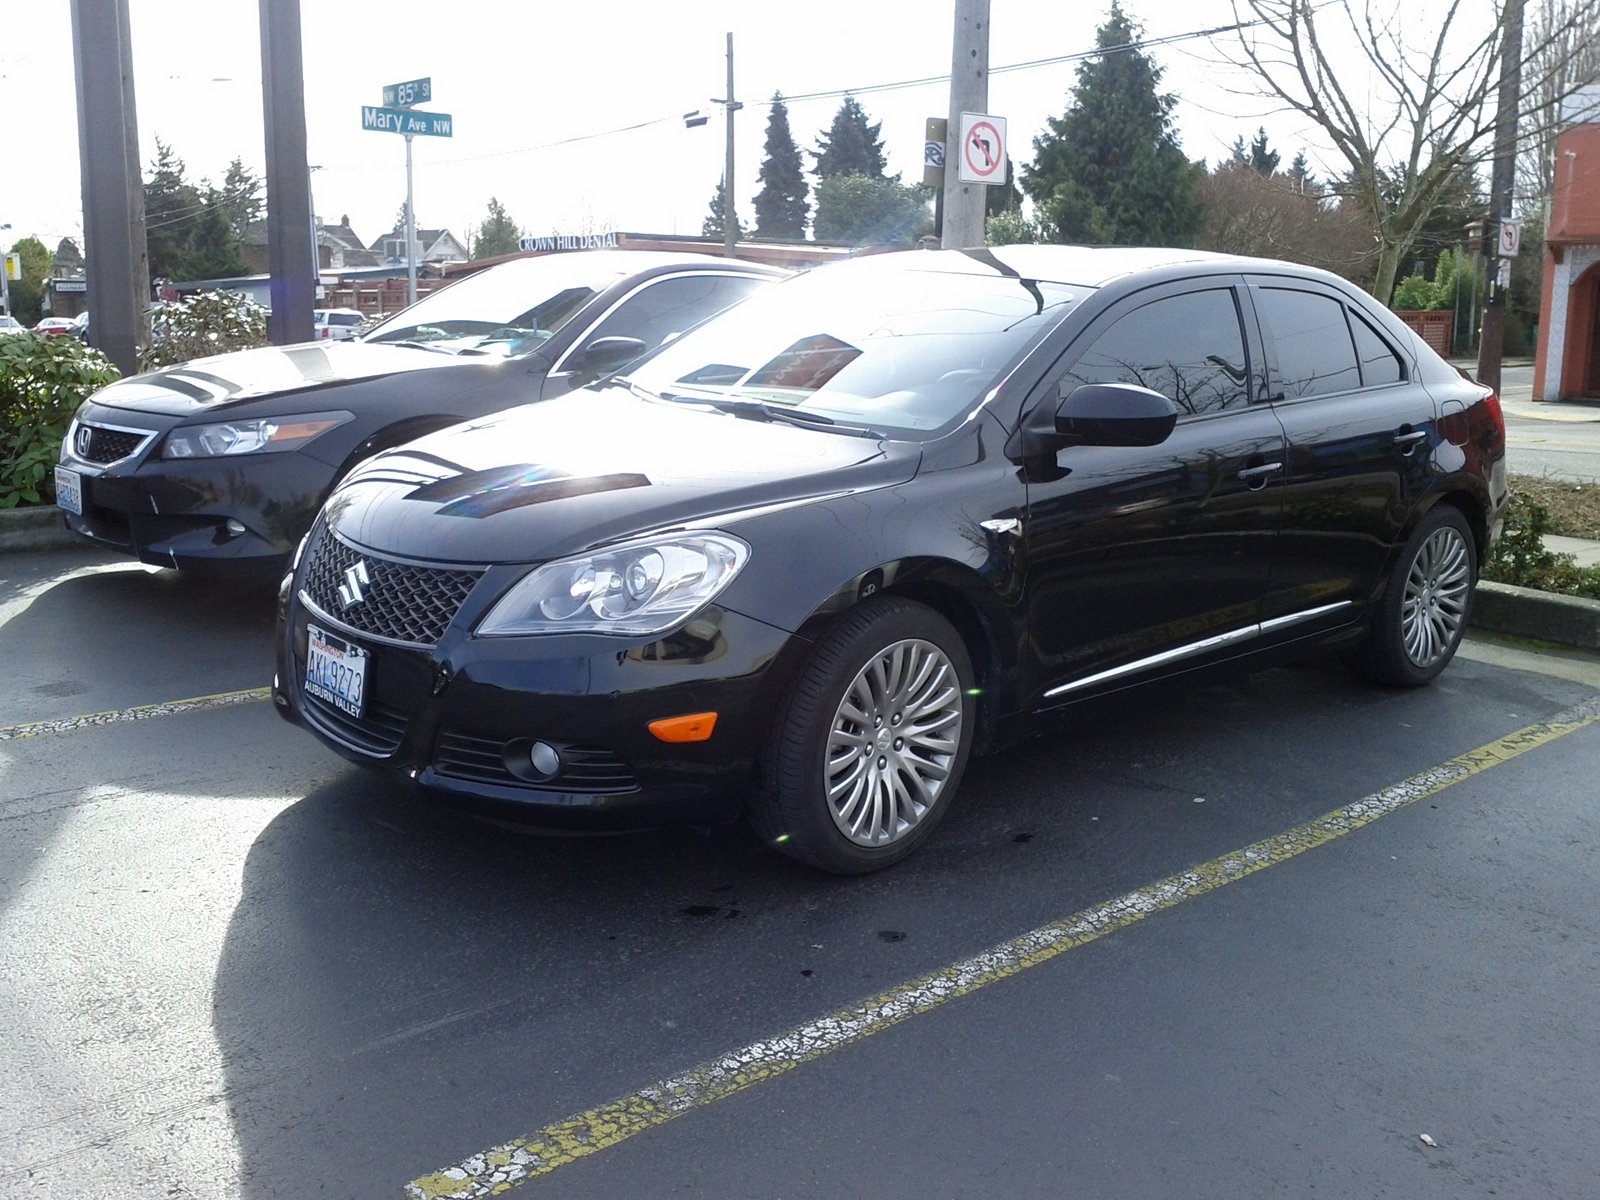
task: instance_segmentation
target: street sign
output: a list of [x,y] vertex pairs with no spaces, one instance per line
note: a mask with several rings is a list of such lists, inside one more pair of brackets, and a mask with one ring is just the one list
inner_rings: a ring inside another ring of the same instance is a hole
[[10,281],[20,281],[22,277],[22,262],[20,252],[5,253],[5,278]]
[[958,178],[960,182],[998,185],[1006,183],[1006,149],[1005,145],[1006,118],[984,114],[962,113]]
[[382,106],[394,108],[408,108],[415,104],[431,102],[431,76],[419,79],[384,86],[382,92]]
[[361,129],[411,135],[452,137],[452,116],[448,114],[363,105],[361,109]]
[[1507,222],[1500,225],[1498,251],[1499,255],[1504,258],[1516,257],[1519,251],[1520,239],[1520,226],[1515,223]]

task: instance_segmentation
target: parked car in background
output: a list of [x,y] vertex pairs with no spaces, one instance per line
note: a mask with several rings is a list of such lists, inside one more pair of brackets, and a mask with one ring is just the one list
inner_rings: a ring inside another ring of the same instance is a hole
[[89,312],[86,310],[73,318],[72,334],[81,341],[87,344],[89,340]]
[[320,340],[352,340],[358,335],[359,328],[366,319],[359,310],[338,308],[340,309],[314,309],[313,336]]
[[75,333],[74,319],[53,316],[42,318],[33,328],[33,332],[49,336],[71,335]]
[[27,331],[25,326],[10,315],[0,315],[0,334],[9,333],[19,333]]
[[57,498],[70,528],[99,545],[131,553],[145,562],[181,568],[280,569],[335,481],[371,454],[448,425],[522,403],[552,398],[597,379],[787,272],[705,255],[594,251],[517,260],[473,275],[425,297],[358,339],[256,349],[203,359],[120,380],[81,405],[64,441],[55,477]]
[[367,461],[328,500],[281,592],[275,705],[330,747],[451,802],[527,823],[596,829],[732,819],[742,811],[777,850],[832,872],[867,872],[904,858],[948,810],[970,752],[997,747],[1071,702],[1231,660],[1339,647],[1371,678],[1396,686],[1424,685],[1449,663],[1466,626],[1479,566],[1498,533],[1507,496],[1504,426],[1495,395],[1457,373],[1371,297],[1331,274],[1281,263],[1170,250],[1030,246],[889,254],[833,264],[768,289],[598,385],[546,403],[459,425]]

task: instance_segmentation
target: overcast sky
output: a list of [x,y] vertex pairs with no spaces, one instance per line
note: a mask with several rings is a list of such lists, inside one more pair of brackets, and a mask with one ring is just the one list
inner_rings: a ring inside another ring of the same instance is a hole
[[[433,80],[431,110],[454,116],[454,137],[414,140],[418,223],[466,235],[495,195],[531,234],[611,228],[639,232],[697,234],[724,165],[723,121],[710,97],[726,94],[725,33],[735,34],[735,95],[748,105],[737,117],[736,200],[749,224],[771,96],[854,91],[872,121],[880,121],[890,170],[920,176],[924,117],[945,114],[948,86],[943,81],[876,92],[871,87],[948,74],[953,10],[948,0],[811,0],[807,3],[512,3],[505,0],[386,0],[383,4],[304,0],[302,11],[308,140],[316,212],[329,223],[345,215],[368,243],[390,229],[405,191],[403,138],[360,128],[360,107],[380,102],[382,85],[425,76]],[[187,163],[190,179],[220,181],[232,157],[264,173],[257,0],[130,0],[139,134],[147,170],[159,137]],[[82,230],[69,0],[7,0],[0,18],[0,104],[8,118],[0,186],[0,240],[35,234],[49,246]],[[1090,49],[1108,4],[992,0],[990,112],[1007,118],[1009,150],[1019,164],[1032,158],[1031,138],[1067,106],[1076,68],[1069,62],[1005,71],[1008,66]],[[1175,115],[1186,154],[1216,162],[1238,136],[1264,124],[1285,162],[1305,145],[1315,168],[1337,166],[1304,123],[1239,94],[1251,81],[1218,65],[1227,34],[1152,49],[1178,102]],[[1123,0],[1151,38],[1227,25],[1235,19],[1228,0]],[[809,151],[841,103],[838,94],[789,101],[796,143]],[[680,114],[696,108],[713,113],[708,126],[686,130]]]

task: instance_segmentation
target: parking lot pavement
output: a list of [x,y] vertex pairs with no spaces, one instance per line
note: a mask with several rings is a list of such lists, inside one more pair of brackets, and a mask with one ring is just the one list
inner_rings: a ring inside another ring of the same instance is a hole
[[[446,1195],[438,1176],[516,1138],[553,1131],[571,1159],[512,1194],[846,1196],[1441,1195],[1581,1195],[1598,1168],[1591,1014],[1600,1000],[1593,783],[1600,766],[1594,709],[1600,659],[1473,641],[1432,689],[1375,692],[1320,664],[1133,694],[1077,713],[1058,733],[972,765],[962,802],[922,853],[889,873],[851,881],[810,874],[736,831],[668,831],[597,841],[529,838],[454,820],[320,749],[255,698],[178,709],[163,702],[252,692],[268,672],[271,606],[262,598],[82,556],[0,560],[0,649],[19,663],[0,738],[0,1193],[56,1198]],[[865,1007],[878,1022],[853,1040],[784,1041]],[[684,1105],[673,1121],[639,1121],[639,1097],[676,1078]],[[1092,919],[1091,934],[1038,951],[1040,932]],[[1329,837],[1323,815],[1352,806],[1369,819]],[[719,1092],[706,1068],[732,1056],[735,1089]],[[965,989],[918,985],[976,962]],[[1014,970],[988,952],[1024,939]]]

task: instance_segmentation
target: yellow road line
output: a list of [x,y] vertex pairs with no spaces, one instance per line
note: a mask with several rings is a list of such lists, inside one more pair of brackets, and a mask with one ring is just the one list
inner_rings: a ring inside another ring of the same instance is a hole
[[1338,839],[1391,813],[1600,720],[1600,695],[1551,717],[1430,768],[1342,808],[1003,943],[981,953],[861,1001],[851,1007],[748,1046],[617,1099],[413,1180],[404,1189],[409,1200],[467,1200],[496,1195],[860,1040],[1150,917]]
[[269,698],[270,689],[262,687],[96,713],[56,720],[0,727],[0,742],[68,732],[87,727],[97,727],[261,701]]

